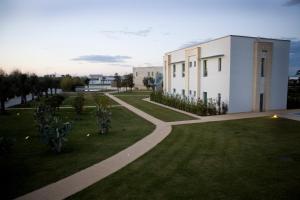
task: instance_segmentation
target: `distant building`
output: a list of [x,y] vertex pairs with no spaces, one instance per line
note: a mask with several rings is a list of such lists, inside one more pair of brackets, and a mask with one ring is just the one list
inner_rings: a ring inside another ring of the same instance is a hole
[[114,80],[114,76],[106,76],[99,74],[92,74],[88,76],[89,80],[89,84],[86,88],[85,86],[85,90],[94,91],[104,90],[108,89],[112,89],[112,83]]
[[133,75],[134,87],[138,89],[146,89],[146,88],[143,83],[143,79],[146,77],[151,77],[155,79],[157,79],[156,78],[158,74],[162,74],[163,70],[163,67],[157,66],[153,66],[151,67],[133,67]]
[[170,94],[179,95],[194,99],[201,99],[206,103],[209,99],[213,99],[219,102],[225,102],[228,106],[228,112],[230,113],[273,110],[278,109],[286,109],[287,101],[288,74],[290,41],[286,40],[229,35],[224,37],[205,42],[189,47],[165,53],[164,58],[164,81],[163,83],[164,91]]

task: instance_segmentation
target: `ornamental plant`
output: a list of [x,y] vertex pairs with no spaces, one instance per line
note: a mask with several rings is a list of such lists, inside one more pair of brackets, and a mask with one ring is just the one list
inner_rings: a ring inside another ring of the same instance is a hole
[[84,97],[82,93],[78,93],[76,97],[74,99],[72,103],[72,105],[74,109],[77,116],[78,119],[79,117],[82,113],[83,111],[84,101],[85,101]]
[[39,134],[43,142],[50,147],[50,149],[56,153],[60,153],[62,150],[63,144],[67,141],[66,136],[69,132],[71,128],[71,124],[72,123],[68,122],[63,123],[58,116],[57,116],[55,111],[56,109],[44,103],[41,103],[36,109],[34,115],[35,121],[36,121]]
[[158,92],[152,92],[150,95],[150,100],[153,101],[172,107],[189,112],[202,116],[213,115],[222,114],[226,114],[228,110],[228,108],[227,104],[223,102],[219,104],[218,104],[216,100],[212,99],[209,99],[208,102],[204,102],[202,99],[198,99],[186,97],[183,97],[177,94],[176,95],[170,94],[164,94],[164,93],[160,91]]
[[94,98],[95,101],[97,106],[96,107],[96,112],[97,122],[100,134],[106,134],[108,133],[110,128],[111,128],[111,118],[110,101],[109,97],[108,97],[104,95],[95,95]]

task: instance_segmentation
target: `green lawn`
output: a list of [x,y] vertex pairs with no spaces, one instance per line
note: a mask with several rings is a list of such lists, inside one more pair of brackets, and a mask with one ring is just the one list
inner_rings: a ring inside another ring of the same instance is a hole
[[141,91],[136,90],[130,91],[130,90],[126,92],[123,92],[115,93],[115,95],[146,95],[150,96],[150,95],[152,91],[153,90],[139,90]]
[[[109,134],[105,135],[98,135],[97,130],[95,111],[94,107],[85,109],[82,119],[78,121],[73,120],[75,117],[74,110],[70,109],[62,109],[59,114],[66,120],[74,121],[73,127],[65,147],[62,154],[56,155],[47,148],[40,140],[33,119],[33,110],[27,110],[9,111],[9,115],[0,116],[0,136],[8,136],[16,139],[15,144],[11,153],[8,157],[0,157],[1,185],[1,199],[6,199],[15,197],[28,192],[72,174],[80,170],[90,166],[115,154],[146,136],[154,129],[153,125],[122,107],[112,108],[112,128]],[[28,140],[24,140],[26,136],[30,136]],[[89,138],[86,134],[90,134]]]
[[155,117],[164,121],[174,121],[187,120],[194,119],[194,118],[184,114],[165,108],[163,108],[163,107],[141,100],[149,96],[138,96],[134,95],[130,96],[120,96],[122,95],[118,96],[117,97],[126,102],[149,114]]
[[188,125],[175,126],[172,132],[167,138],[151,151],[136,161],[121,170],[75,195],[70,199],[180,199],[226,199],[230,200],[237,199],[245,200],[249,199],[300,199],[300,122],[283,119],[257,118],[239,120]]
[[[65,99],[62,104],[62,106],[72,106],[74,99],[77,95],[77,93],[75,92],[69,92],[67,93],[63,93],[61,94],[65,96]],[[86,106],[94,106],[96,105],[93,98],[93,94],[97,93],[95,92],[87,92],[85,93],[84,94],[85,101],[84,104]],[[15,108],[27,108],[34,107],[36,106],[38,102],[36,101],[29,101],[27,104],[23,105],[18,105],[12,106]],[[116,105],[119,103],[117,103],[111,99],[110,100],[112,105]],[[100,95],[102,95],[104,94],[100,92],[96,92]]]

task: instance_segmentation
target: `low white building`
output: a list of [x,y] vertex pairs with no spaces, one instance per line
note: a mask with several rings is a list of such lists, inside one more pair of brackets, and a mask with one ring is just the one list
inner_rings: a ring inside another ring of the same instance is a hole
[[183,95],[195,99],[199,98],[205,101],[211,98],[217,101],[225,102],[228,106],[228,113],[259,111],[263,111],[279,109],[286,109],[287,99],[288,73],[290,40],[285,40],[229,35],[224,37],[201,43],[190,47],[169,52],[164,55],[164,91],[168,93]]
[[134,87],[138,89],[146,89],[146,88],[143,83],[143,79],[146,77],[151,77],[155,79],[159,73],[163,73],[163,67],[155,66],[151,66],[153,67],[133,67],[133,77]]
[[85,90],[93,91],[97,91],[102,90],[112,89],[111,85],[115,78],[113,77],[115,76],[105,76],[101,74],[92,74],[88,76],[89,80],[89,84],[88,87],[85,87]]

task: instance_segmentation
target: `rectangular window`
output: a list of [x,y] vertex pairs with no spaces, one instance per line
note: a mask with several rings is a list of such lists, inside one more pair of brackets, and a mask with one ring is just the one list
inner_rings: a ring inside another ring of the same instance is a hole
[[148,72],[148,77],[150,77],[150,72]]
[[174,87],[173,89],[173,93],[176,93],[176,89]]
[[191,97],[192,93],[192,90],[189,90],[189,94]]
[[207,104],[207,92],[203,92],[203,98],[204,104]]
[[194,67],[196,67],[196,61],[194,61]]
[[182,95],[185,96],[185,91],[186,90],[182,89]]
[[138,76],[138,72],[136,72],[136,78]]
[[222,59],[220,58],[218,58],[218,71],[221,71],[222,65]]
[[152,76],[154,76],[154,72],[152,72]]
[[176,77],[176,66],[177,65],[173,64],[173,77]]
[[261,58],[261,77],[264,77],[264,68],[265,58]]
[[194,97],[196,97],[196,91],[194,91]]
[[189,62],[189,67],[192,67],[192,62]]
[[182,77],[185,77],[185,63],[182,63]]
[[218,93],[217,105],[220,106],[221,104],[221,95],[222,94]]
[[207,67],[207,60],[204,60],[203,63],[203,75],[205,78],[208,74]]

